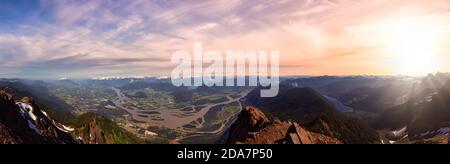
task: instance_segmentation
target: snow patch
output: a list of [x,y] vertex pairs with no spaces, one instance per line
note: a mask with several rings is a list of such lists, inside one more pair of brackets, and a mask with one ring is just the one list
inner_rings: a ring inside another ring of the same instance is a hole
[[438,130],[436,131],[440,134],[446,134],[450,132],[450,127],[444,127],[446,128],[441,128]]
[[25,111],[21,109],[19,111],[22,117],[25,118],[26,118],[25,113]]
[[34,130],[36,133],[41,134],[40,130],[36,127],[35,122],[36,120],[37,122],[37,117],[33,112],[34,110],[32,106],[26,103],[19,102],[15,104],[19,107],[19,111],[21,115],[21,116],[27,120],[28,126],[29,128]]
[[68,131],[74,131],[76,129],[69,127],[68,127],[64,125],[63,124],[63,128]]
[[421,100],[421,103],[425,102],[423,101],[430,102],[433,100],[433,96],[438,94],[438,92],[434,92],[427,95],[428,96],[423,97],[423,100]]
[[429,95],[431,96],[425,96],[424,99],[425,101],[430,102],[434,99],[431,98],[434,96]]
[[[36,122],[38,118],[33,112],[34,112],[34,108],[30,105],[26,103],[20,102],[16,103],[20,110],[19,111],[22,117],[26,119],[28,122],[28,126],[39,134],[41,134],[39,129],[36,127],[35,122]],[[51,120],[53,125],[58,129],[61,131],[68,133],[69,132],[74,131],[74,128],[68,127],[59,123],[58,123],[53,120],[49,118],[48,114],[44,111],[41,110],[41,113]]]
[[44,111],[41,110],[41,114],[42,112],[48,119],[48,114]]
[[59,123],[58,123],[53,120],[52,121],[53,125],[58,129],[61,131],[66,132],[66,133],[71,132],[75,130],[74,128],[68,127]]
[[33,119],[35,122],[37,119],[36,115],[34,115],[33,111],[34,111],[33,107],[30,105],[25,103],[19,102],[20,103],[16,103],[19,107],[24,113],[28,113],[28,114],[32,120]]
[[414,137],[424,137],[430,135],[446,134],[448,134],[450,131],[450,127],[444,127],[446,128],[442,128],[435,130],[428,131],[423,133],[414,135]]
[[160,76],[156,78],[159,80],[169,79],[169,77],[167,76]]
[[41,134],[39,130],[37,128],[34,123],[33,124],[30,120],[26,120],[28,121],[28,124],[29,128],[33,129],[36,133]]
[[157,133],[146,130],[144,134],[146,136],[158,136],[158,134]]
[[110,109],[116,109],[116,107],[111,105],[107,105],[106,107],[105,105],[105,108]]
[[91,79],[94,80],[117,80],[132,79],[141,79],[150,78],[154,76],[107,76],[105,77],[95,77]]
[[397,130],[392,131],[392,132],[394,135],[394,136],[398,137],[403,135],[406,134],[407,128],[406,126],[402,128]]

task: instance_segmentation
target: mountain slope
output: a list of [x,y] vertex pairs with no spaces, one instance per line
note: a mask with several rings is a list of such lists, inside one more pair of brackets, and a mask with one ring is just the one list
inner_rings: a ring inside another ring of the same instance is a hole
[[279,95],[272,98],[261,98],[259,95],[259,89],[255,90],[246,97],[249,104],[258,107],[266,114],[275,119],[279,119],[283,121],[292,121],[299,122],[302,126],[311,131],[327,135],[337,138],[345,143],[379,143],[380,141],[377,132],[358,120],[344,115],[337,110],[327,99],[311,88],[294,88],[281,85]]
[[15,98],[20,98],[15,100],[17,101],[23,97],[32,97],[36,100],[35,103],[42,108],[45,109],[49,116],[56,120],[60,122],[66,123],[75,118],[71,111],[75,110],[69,105],[62,100],[52,95],[48,92],[48,88],[46,87],[46,83],[38,81],[12,80],[8,80],[2,79],[4,80],[0,80],[0,90],[3,90],[10,94],[14,95]]
[[308,123],[314,120],[320,113],[330,115],[334,115],[340,117],[342,117],[332,104],[330,103],[316,91],[310,88],[291,88],[287,86],[282,85],[279,92],[278,96],[270,98],[263,98],[259,96],[259,89],[256,89],[247,95],[247,102],[252,105],[258,107],[271,117],[274,117],[283,120],[294,120],[299,121],[302,123]]
[[14,136],[14,134],[12,134],[11,130],[7,127],[1,123],[0,124],[0,144],[18,144],[18,140],[17,137]]
[[85,144],[132,144],[145,143],[143,140],[137,137],[133,134],[120,127],[114,122],[104,117],[94,113],[86,113],[81,115],[71,122],[71,124],[75,129],[73,135],[81,138]]
[[400,129],[404,129],[405,133],[403,135],[413,140],[418,139],[429,138],[439,134],[450,132],[450,110],[450,81],[447,85],[439,89],[428,89],[412,98],[407,102],[387,110],[380,115],[372,126],[378,129],[388,129],[393,130]]
[[0,143],[19,144],[76,144],[77,142],[73,139],[69,133],[68,133],[71,129],[64,126],[51,119],[48,115],[37,106],[31,98],[24,98],[22,102],[15,102],[13,96],[3,91],[0,91]]

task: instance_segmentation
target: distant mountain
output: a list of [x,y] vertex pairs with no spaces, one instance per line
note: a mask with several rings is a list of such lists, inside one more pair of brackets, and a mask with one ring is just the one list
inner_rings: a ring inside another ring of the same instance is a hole
[[259,109],[250,106],[241,112],[236,121],[229,129],[229,135],[226,142],[229,144],[336,144],[343,143],[335,138],[326,136],[321,134],[311,132],[306,130],[296,123],[290,123],[278,121],[270,121]]
[[366,87],[358,88],[340,95],[338,97],[343,103],[357,110],[376,113],[384,111],[384,110],[403,103],[408,100],[410,96],[414,95],[414,84],[411,82],[403,82],[399,83],[393,83],[378,87]]
[[333,106],[332,104],[327,101],[327,99],[322,96],[317,92],[311,88],[302,88],[292,87],[281,85],[280,90],[278,96],[271,98],[264,98],[259,96],[260,89],[256,89],[249,93],[245,100],[250,104],[260,108],[270,117],[274,117],[283,120],[295,120],[300,121],[303,123],[308,123],[312,121],[316,118],[319,113],[327,113],[330,115],[342,116]]
[[[405,103],[389,109],[382,113],[376,120],[372,126],[378,129],[389,129],[391,130],[404,129],[405,133],[402,136],[406,136],[410,139],[415,139],[428,138],[440,134],[446,134],[450,132],[450,81],[441,85],[444,86],[439,89],[433,88],[428,88],[421,93],[413,97]],[[439,86],[433,84],[432,86]]]
[[131,83],[124,85],[123,85],[119,88],[122,90],[142,90],[147,88],[151,88],[158,91],[173,91],[181,88],[173,86],[171,83],[165,82],[152,82],[138,81],[136,82]]
[[327,99],[311,88],[304,88],[292,87],[281,85],[278,96],[271,98],[260,98],[259,93],[260,89],[256,89],[250,93],[246,98],[246,103],[253,105],[259,108],[272,119],[279,119],[282,121],[290,121],[297,122],[310,131],[334,137],[345,143],[380,143],[379,137],[376,131],[367,126],[356,118],[346,116],[337,110]]
[[80,83],[82,83],[86,85],[90,85],[108,87],[119,87],[124,86],[129,84],[138,83],[145,82],[143,83],[162,82],[168,83],[171,81],[165,78],[153,77],[100,77],[98,78],[89,79],[85,80],[81,80]]
[[42,111],[31,98],[24,98],[17,103],[12,96],[4,91],[0,91],[0,143],[7,144],[74,144],[78,143],[69,133],[72,129],[64,126],[49,117],[46,112]]
[[57,85],[62,86],[69,88],[80,86],[80,84],[72,80],[68,79],[60,79],[62,80],[52,81],[52,83]]
[[75,129],[73,135],[78,137],[82,139],[83,143],[88,144],[134,144],[145,143],[143,140],[137,137],[133,134],[120,127],[114,122],[100,115],[93,113],[86,113],[81,115],[71,122],[71,124]]
[[440,73],[435,74],[430,74],[424,77],[392,76],[349,76],[345,77],[331,76],[309,77],[290,79],[283,81],[282,84],[294,87],[310,87],[322,94],[337,99],[345,105],[351,107],[356,112],[370,113],[377,114],[382,112],[387,109],[404,103],[415,95],[420,94],[423,90],[431,88],[441,88],[445,82],[450,79],[450,74]]
[[352,90],[342,94],[337,97],[345,104],[355,109],[370,112],[379,113],[384,111],[387,109],[406,103],[408,100],[421,94],[425,91],[432,92],[436,92],[438,89],[443,87],[446,81],[450,79],[449,75],[440,73],[434,74],[436,75],[430,74],[422,78],[409,78],[405,79],[399,78],[396,80],[392,80],[388,83],[378,87],[363,87]]
[[395,77],[386,77],[364,76],[350,76],[346,77],[332,76],[321,76],[317,77],[308,77],[292,79],[287,80],[282,83],[288,85],[295,87],[307,87],[312,88],[320,93],[334,97],[338,97],[340,95],[358,88],[368,87],[370,88],[374,88],[389,84],[399,80],[399,78]]

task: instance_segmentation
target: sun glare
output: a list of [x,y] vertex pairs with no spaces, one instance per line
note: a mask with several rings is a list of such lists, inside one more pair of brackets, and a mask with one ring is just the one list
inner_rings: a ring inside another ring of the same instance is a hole
[[390,38],[388,42],[389,52],[394,56],[395,66],[397,73],[407,75],[422,75],[435,72],[436,67],[436,58],[439,48],[440,41],[440,37],[438,34],[438,30],[436,25],[420,23],[421,22],[406,22],[398,21],[391,27],[390,32],[388,37]]

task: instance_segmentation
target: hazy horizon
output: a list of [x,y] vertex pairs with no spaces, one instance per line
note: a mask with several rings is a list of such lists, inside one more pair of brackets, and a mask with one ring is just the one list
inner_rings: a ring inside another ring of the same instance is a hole
[[[15,77],[1,76],[0,74],[0,79],[5,79],[12,80],[16,79],[23,80],[44,80],[44,81],[48,80],[52,81],[57,80],[101,80],[122,79],[142,79],[147,78],[166,79],[170,79],[170,77],[164,75],[162,76],[151,75],[143,76],[107,76],[85,77],[33,77]],[[280,78],[304,78],[325,77],[395,77],[416,78],[421,78],[430,75],[435,75],[440,73],[445,74],[450,74],[450,72],[436,72],[434,73],[430,73],[423,75],[403,75],[399,74],[395,75],[373,75],[365,74],[343,75],[330,75],[326,74],[320,75],[280,75]],[[240,77],[242,76],[237,76]]]

